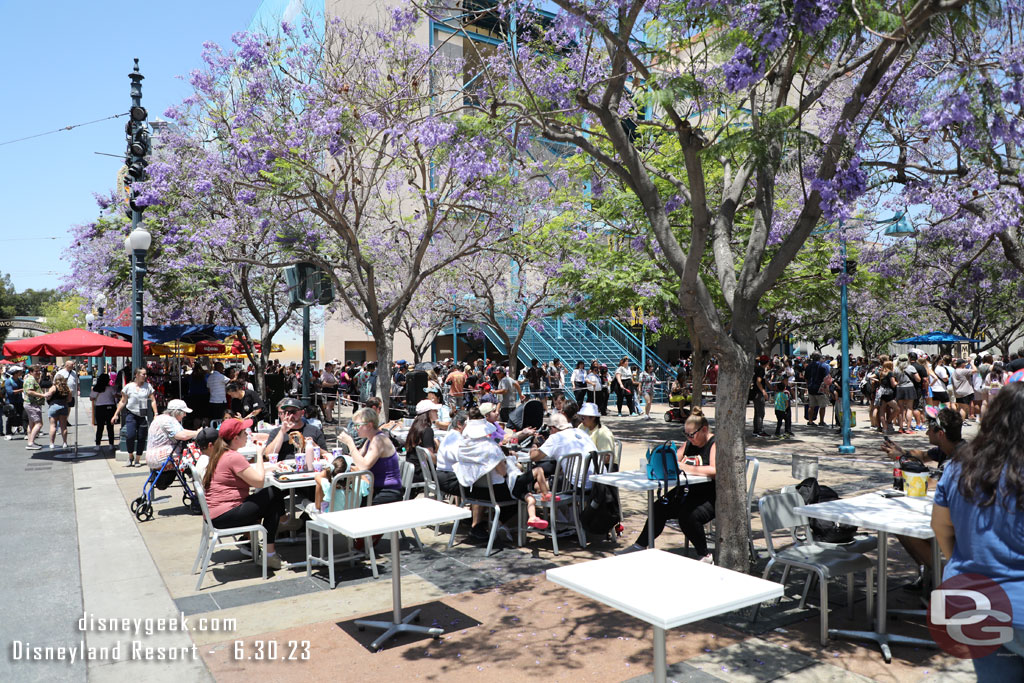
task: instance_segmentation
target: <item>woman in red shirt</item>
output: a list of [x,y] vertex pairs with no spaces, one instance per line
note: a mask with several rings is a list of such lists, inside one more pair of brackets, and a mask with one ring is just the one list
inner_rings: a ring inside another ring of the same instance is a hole
[[[252,420],[230,419],[224,420],[219,429],[219,437],[215,443],[202,482],[206,495],[212,523],[215,528],[228,528],[261,523],[267,530],[266,560],[268,568],[281,569],[281,562],[274,549],[279,520],[284,511],[283,497],[276,487],[264,488],[266,472],[261,449],[253,465],[237,450],[246,446],[246,430],[252,426]],[[254,494],[249,494],[250,487],[258,489]]]

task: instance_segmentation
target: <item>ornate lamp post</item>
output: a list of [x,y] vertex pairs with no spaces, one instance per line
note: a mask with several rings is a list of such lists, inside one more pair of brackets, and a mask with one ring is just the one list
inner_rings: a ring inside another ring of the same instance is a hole
[[151,233],[137,226],[126,239],[125,244],[126,250],[131,258],[133,303],[132,304],[132,364],[133,372],[139,368],[143,367],[143,277],[146,272],[145,259],[152,240]]

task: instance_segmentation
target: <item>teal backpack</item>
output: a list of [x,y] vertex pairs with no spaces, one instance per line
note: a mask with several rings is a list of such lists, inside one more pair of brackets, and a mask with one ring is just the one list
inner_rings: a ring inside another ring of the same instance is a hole
[[648,449],[646,456],[646,472],[648,480],[656,480],[663,481],[666,491],[673,480],[677,486],[679,482],[680,472],[676,458],[677,447],[674,441],[668,441],[660,445]]

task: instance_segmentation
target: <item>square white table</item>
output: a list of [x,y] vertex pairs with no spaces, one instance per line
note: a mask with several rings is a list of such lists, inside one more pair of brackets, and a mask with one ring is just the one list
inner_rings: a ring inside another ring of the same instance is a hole
[[[265,478],[265,486],[271,486],[288,493],[288,513],[289,519],[295,519],[296,513],[295,489],[315,486],[314,472],[292,473],[297,474],[308,475],[308,478],[301,478],[290,481],[281,481],[275,478],[272,473],[268,472]],[[291,530],[288,539],[279,538],[277,542],[299,543],[302,539],[296,538],[295,530]],[[305,561],[287,563],[287,568],[302,568],[307,565]]]
[[[648,480],[645,469],[637,471],[622,471],[591,475],[588,481],[613,486],[622,490],[641,492],[646,490],[648,497],[648,548],[652,550],[655,546],[655,539],[653,526],[654,502],[654,492],[665,484],[663,480]],[[712,481],[708,476],[690,474],[680,478],[680,485],[687,484],[691,486]],[[670,483],[669,489],[673,488],[675,484]]]
[[[648,623],[654,627],[654,681],[664,683],[667,673],[665,633],[668,629],[753,605],[782,596],[785,588],[780,584],[655,549],[648,550],[547,570],[546,577],[551,581]],[[680,586],[699,586],[701,590],[678,590]]]
[[922,539],[932,539],[933,580],[939,581],[941,576],[941,554],[931,526],[932,496],[917,498],[906,496],[887,498],[876,491],[847,499],[842,499],[798,507],[794,510],[808,517],[858,526],[876,531],[878,536],[877,601],[875,631],[829,629],[830,636],[873,641],[878,644],[887,663],[891,661],[890,643],[925,647],[937,647],[932,640],[909,637],[887,633],[887,542],[889,533]]
[[390,534],[392,562],[393,616],[391,622],[368,620],[356,620],[355,624],[361,630],[366,627],[385,630],[383,634],[371,643],[371,648],[378,652],[384,643],[397,633],[406,632],[426,633],[438,637],[443,633],[443,629],[424,627],[407,623],[418,619],[419,609],[414,610],[403,618],[401,602],[401,578],[399,540],[399,532],[409,529],[465,519],[471,516],[470,510],[427,498],[417,498],[412,500],[327,513],[319,516],[317,520],[333,530],[353,538],[364,538],[380,534]]

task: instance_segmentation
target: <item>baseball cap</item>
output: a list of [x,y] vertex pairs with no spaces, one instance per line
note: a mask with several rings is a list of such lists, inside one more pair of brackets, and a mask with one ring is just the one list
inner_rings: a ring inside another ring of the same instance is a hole
[[219,437],[219,433],[217,429],[210,427],[205,427],[197,432],[195,439],[196,445],[201,449],[207,448],[211,444]]
[[481,413],[485,417],[496,409],[496,404],[489,402],[484,402],[479,405],[479,409]]
[[428,399],[423,399],[416,404],[416,414],[418,415],[426,413],[432,410],[439,411],[443,406]]
[[174,399],[169,402],[167,406],[168,410],[177,411],[181,411],[187,413],[193,413],[192,409],[188,407],[187,403],[183,400],[179,399]]
[[553,413],[548,419],[548,424],[550,428],[560,431],[571,428],[571,424],[563,414],[559,413]]
[[245,430],[249,428],[253,425],[253,421],[250,419],[243,420],[235,418],[230,418],[223,421],[219,429],[219,436],[226,441],[233,439]]
[[304,410],[303,404],[298,400],[294,398],[285,398],[280,402],[278,406],[279,410],[290,409]]
[[400,366],[404,366],[408,364],[406,360],[399,360],[395,363]]

